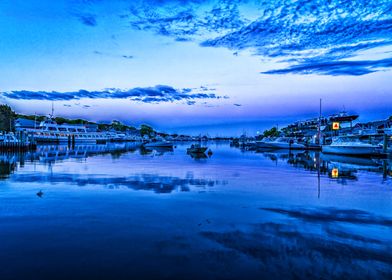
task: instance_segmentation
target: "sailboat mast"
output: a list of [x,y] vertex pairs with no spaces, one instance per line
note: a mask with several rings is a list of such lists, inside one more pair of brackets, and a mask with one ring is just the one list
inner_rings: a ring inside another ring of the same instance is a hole
[[319,115],[318,130],[318,139],[319,145],[323,144],[321,142],[321,124],[322,108],[322,100],[320,97],[319,111]]

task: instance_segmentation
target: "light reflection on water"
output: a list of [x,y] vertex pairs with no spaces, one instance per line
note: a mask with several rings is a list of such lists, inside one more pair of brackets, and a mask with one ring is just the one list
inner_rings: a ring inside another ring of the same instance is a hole
[[[391,162],[387,160],[343,157],[311,153],[279,151],[259,152],[245,152],[232,148],[226,143],[208,143],[214,154],[210,157],[192,157],[186,154],[187,145],[179,144],[172,150],[146,150],[133,143],[105,145],[77,146],[73,148],[53,146],[40,146],[36,152],[22,155],[4,154],[0,156],[0,261],[4,267],[0,272],[1,279],[101,279],[160,278],[252,279],[269,278],[321,278],[390,279],[392,275],[392,225]],[[36,195],[42,189],[42,196]]]

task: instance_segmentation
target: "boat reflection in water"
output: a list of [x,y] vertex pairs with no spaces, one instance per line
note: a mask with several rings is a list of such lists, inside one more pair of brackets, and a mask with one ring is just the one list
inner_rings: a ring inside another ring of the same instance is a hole
[[160,156],[164,155],[166,153],[172,153],[174,150],[173,146],[163,147],[165,146],[159,147],[147,147],[142,145],[142,146],[138,147],[140,148],[140,153],[141,155]]
[[209,157],[204,153],[188,153],[191,158],[195,160],[201,160],[206,159]]
[[[36,151],[21,154],[9,153],[2,154],[0,157],[0,179],[8,179],[12,173],[12,182],[25,183],[73,184],[80,187],[87,186],[103,186],[109,189],[119,189],[126,188],[136,190],[152,191],[155,193],[169,193],[176,191],[187,192],[193,187],[200,189],[226,184],[225,181],[202,179],[195,178],[192,173],[188,173],[186,177],[169,176],[143,172],[121,176],[105,176],[101,177],[96,174],[73,174],[53,172],[51,168],[57,163],[72,159],[80,160],[102,155],[111,155],[113,159],[118,159],[121,155],[132,154],[138,151],[140,156],[162,156],[166,154],[170,155],[175,150],[171,147],[162,147],[146,148],[138,143],[113,143],[101,145],[78,145],[71,147],[64,145],[42,145],[38,146]],[[23,172],[21,174],[17,172],[18,167],[24,167],[25,162],[37,163],[49,166],[49,172],[45,171]]]
[[[316,171],[320,174],[339,181],[343,184],[346,184],[346,180],[357,180],[357,174],[359,171],[366,172],[370,172],[382,174],[384,178],[392,175],[391,165],[392,165],[391,159],[369,158],[328,154],[324,154],[320,152],[287,150],[283,149],[279,150],[260,149],[255,151],[256,154],[261,154],[275,163],[284,162],[296,168],[300,168],[311,171]],[[23,167],[26,161],[33,162],[39,162],[45,164],[50,164],[69,159],[86,159],[93,156],[109,154],[115,159],[126,153],[133,153],[137,151],[143,156],[153,156],[173,155],[174,150],[173,147],[156,147],[146,148],[138,143],[127,143],[113,143],[98,145],[94,144],[78,145],[72,147],[65,145],[39,145],[36,150],[24,153],[4,153],[0,154],[0,176],[6,178],[18,169],[18,166]],[[191,158],[198,161],[207,159],[210,157],[204,153],[187,153]]]
[[190,143],[179,143],[174,150],[145,149],[133,144],[112,143],[107,145],[39,146],[36,152],[20,154],[5,153],[0,156],[0,225],[0,261],[2,265],[0,279],[160,279],[392,279],[392,249],[391,161],[327,155],[321,153],[283,150],[258,153],[240,150],[221,143],[208,143],[215,153],[211,158],[194,160],[186,153]]
[[312,171],[317,171],[321,174],[326,174],[329,178],[337,180],[343,184],[347,184],[346,180],[356,180],[358,179],[356,174],[360,171],[379,173],[385,178],[392,175],[392,171],[391,167],[392,163],[390,159],[371,158],[348,156],[329,154],[324,154],[320,152],[309,152],[311,151],[300,152],[285,150],[279,150],[281,151],[265,152],[259,152],[276,163],[279,161],[283,161],[295,167],[297,167]]
[[70,146],[64,145],[45,145],[37,146],[37,150],[34,152],[26,154],[26,157],[30,159],[37,160],[37,159],[41,162],[52,162],[59,161],[67,159],[84,159],[91,156],[107,154],[112,154],[114,157],[123,153],[131,152],[135,152],[139,148],[140,144],[134,143],[110,143],[101,145],[97,144],[91,144]]
[[[71,146],[63,145],[38,145],[36,151],[28,151],[23,153],[5,152],[0,154],[0,165],[8,166],[0,169],[9,170],[11,166],[15,166],[19,163],[20,167],[24,166],[26,161],[32,162],[51,163],[68,159],[85,159],[92,156],[110,154],[114,157],[117,155],[130,152],[134,152],[138,150],[140,145],[127,142],[129,143],[113,143],[98,145],[100,144],[88,144]],[[1,174],[6,173],[1,170]],[[13,170],[17,167],[11,169]]]

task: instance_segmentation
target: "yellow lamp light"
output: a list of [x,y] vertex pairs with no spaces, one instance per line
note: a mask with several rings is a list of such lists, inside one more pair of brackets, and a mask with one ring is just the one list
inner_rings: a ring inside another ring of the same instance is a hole
[[337,168],[333,168],[331,174],[333,179],[334,178],[338,178],[339,176],[339,172]]

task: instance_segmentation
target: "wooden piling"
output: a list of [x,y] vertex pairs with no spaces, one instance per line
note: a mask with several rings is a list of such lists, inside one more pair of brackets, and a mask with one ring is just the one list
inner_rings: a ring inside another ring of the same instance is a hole
[[386,134],[384,134],[383,143],[383,153],[387,153],[388,143],[388,135]]

